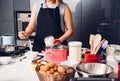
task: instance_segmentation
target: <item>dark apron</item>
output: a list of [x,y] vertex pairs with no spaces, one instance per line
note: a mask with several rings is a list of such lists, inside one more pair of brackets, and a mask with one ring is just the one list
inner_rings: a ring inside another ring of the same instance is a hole
[[[41,4],[41,6],[40,11],[39,11],[37,19],[37,23],[36,34],[34,41],[33,47],[33,51],[39,51],[40,52],[45,49],[45,47],[44,38],[51,35],[55,37],[53,38],[58,38],[65,33],[61,30],[60,14],[59,7],[53,8],[43,8]],[[67,45],[67,41],[65,41],[61,44]]]

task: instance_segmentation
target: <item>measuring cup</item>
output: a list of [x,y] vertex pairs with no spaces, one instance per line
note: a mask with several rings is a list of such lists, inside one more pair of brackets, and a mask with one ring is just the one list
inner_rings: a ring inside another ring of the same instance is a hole
[[54,38],[53,36],[48,36],[44,38],[44,40],[46,47],[53,47],[54,46],[53,42]]

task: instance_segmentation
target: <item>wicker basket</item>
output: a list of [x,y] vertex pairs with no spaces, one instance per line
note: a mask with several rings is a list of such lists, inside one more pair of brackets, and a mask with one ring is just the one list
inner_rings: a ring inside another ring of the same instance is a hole
[[44,74],[40,73],[38,68],[36,67],[40,67],[38,66],[35,67],[37,68],[36,71],[38,77],[40,81],[69,81],[71,77],[72,78],[73,78],[75,74],[75,72],[74,68],[69,66],[63,65],[62,65],[66,70],[65,74],[56,75],[50,74]]

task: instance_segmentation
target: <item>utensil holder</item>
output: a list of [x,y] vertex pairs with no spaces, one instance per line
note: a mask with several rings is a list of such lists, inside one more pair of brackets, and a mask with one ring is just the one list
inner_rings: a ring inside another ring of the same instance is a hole
[[84,62],[87,63],[100,63],[101,61],[101,54],[91,54],[90,51],[86,51],[88,52],[85,52],[85,57]]

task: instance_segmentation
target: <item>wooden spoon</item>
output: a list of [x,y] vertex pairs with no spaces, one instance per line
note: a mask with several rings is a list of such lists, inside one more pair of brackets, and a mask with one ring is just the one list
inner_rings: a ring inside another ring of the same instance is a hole
[[105,40],[104,38],[96,47],[94,51],[95,55],[96,54],[102,45]]
[[95,35],[91,34],[90,35],[89,41],[90,47],[91,52],[93,49],[93,40]]
[[95,49],[100,42],[102,38],[103,37],[99,34],[97,34],[94,36],[93,43],[93,48],[92,53],[95,54]]

